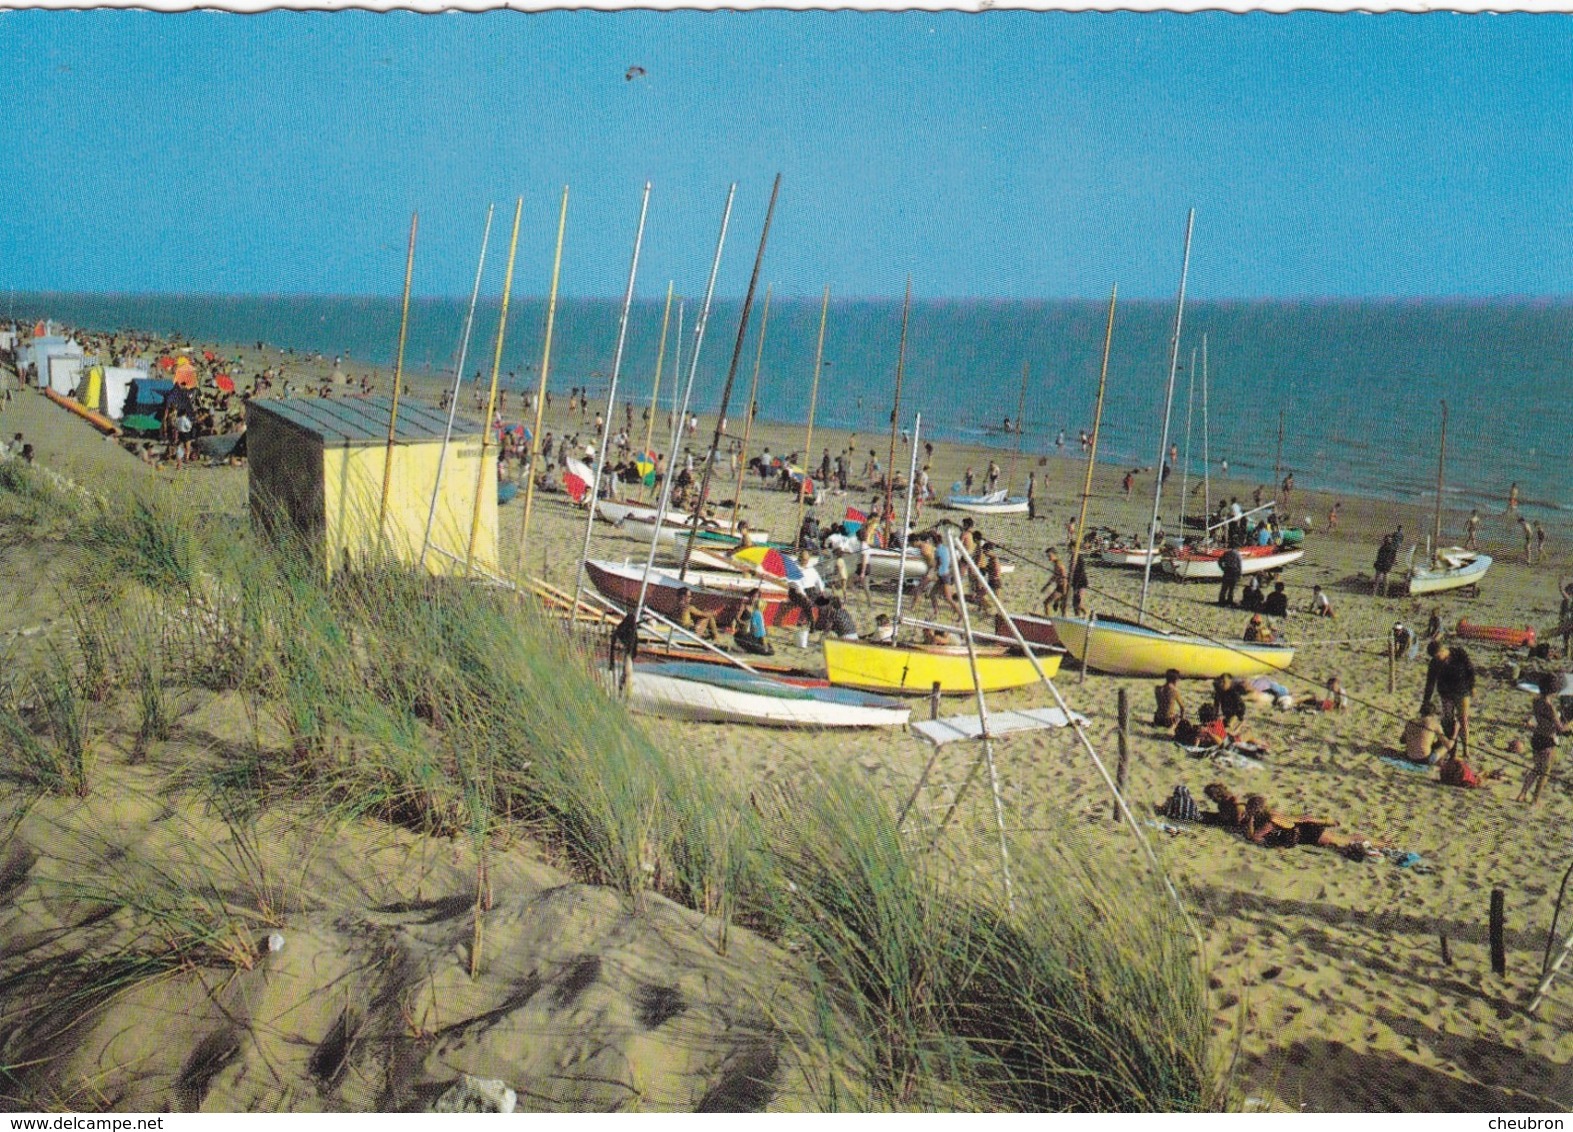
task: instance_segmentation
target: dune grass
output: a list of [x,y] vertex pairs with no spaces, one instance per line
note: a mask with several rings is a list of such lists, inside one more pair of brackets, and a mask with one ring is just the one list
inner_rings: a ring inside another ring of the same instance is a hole
[[[327,577],[301,546],[265,544],[232,524],[188,520],[169,500],[126,500],[112,512],[95,503],[86,559],[153,597],[162,670],[135,674],[144,696],[170,679],[241,691],[289,737],[282,747],[262,742],[211,776],[228,799],[250,791],[264,804],[286,798],[326,824],[369,818],[471,843],[477,865],[471,973],[482,967],[491,842],[499,828],[521,825],[581,879],[631,893],[652,890],[713,916],[716,949],[726,950],[728,924],[746,924],[800,956],[801,989],[818,1029],[788,1034],[824,1108],[979,1110],[1193,1110],[1218,1104],[1198,962],[1170,907],[1142,882],[1095,868],[1090,854],[1067,841],[1054,863],[1020,850],[1015,910],[967,883],[964,862],[913,851],[884,801],[847,776],[831,776],[794,796],[755,799],[685,753],[660,749],[602,687],[595,657],[583,642],[510,593],[378,562]],[[139,910],[187,941],[181,960],[244,966],[248,957],[232,914],[188,893],[171,901],[133,892]],[[20,481],[20,502],[0,476],[0,528],[25,509],[78,506]],[[43,714],[67,718],[74,683]],[[28,723],[18,711],[0,711],[0,729]],[[86,788],[87,766],[76,780],[62,767],[57,781]],[[79,622],[78,651],[100,647]],[[143,728],[163,710],[143,700]]]

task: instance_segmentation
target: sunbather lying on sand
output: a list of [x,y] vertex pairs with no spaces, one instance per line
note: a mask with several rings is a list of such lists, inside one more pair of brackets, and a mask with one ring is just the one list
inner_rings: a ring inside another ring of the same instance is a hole
[[1335,820],[1306,816],[1288,818],[1269,809],[1264,796],[1257,794],[1249,795],[1242,804],[1224,784],[1212,783],[1203,792],[1218,808],[1216,813],[1202,816],[1203,823],[1231,829],[1255,844],[1271,847],[1288,847],[1303,845],[1342,848],[1352,842],[1334,836],[1330,831],[1338,825]]

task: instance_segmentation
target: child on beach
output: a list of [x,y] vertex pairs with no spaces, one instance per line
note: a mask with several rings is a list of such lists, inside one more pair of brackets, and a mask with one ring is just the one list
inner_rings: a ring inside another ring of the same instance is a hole
[[1319,584],[1314,584],[1313,589],[1313,595],[1309,609],[1310,614],[1332,619],[1335,615],[1329,599]]
[[1154,687],[1155,703],[1155,712],[1152,722],[1153,726],[1160,728],[1173,735],[1178,725],[1186,716],[1186,710],[1180,692],[1180,675],[1177,669],[1169,669],[1166,673],[1164,683]]

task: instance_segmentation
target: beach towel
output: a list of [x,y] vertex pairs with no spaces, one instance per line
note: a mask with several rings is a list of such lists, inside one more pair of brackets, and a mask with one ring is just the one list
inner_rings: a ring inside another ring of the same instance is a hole
[[1408,771],[1425,773],[1430,771],[1432,767],[1423,763],[1417,763],[1405,758],[1383,755],[1378,758],[1385,763]]

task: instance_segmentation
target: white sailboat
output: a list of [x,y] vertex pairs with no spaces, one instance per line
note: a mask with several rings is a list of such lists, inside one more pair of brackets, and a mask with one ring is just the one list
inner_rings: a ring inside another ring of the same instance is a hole
[[1477,586],[1494,561],[1491,556],[1456,546],[1440,548],[1442,503],[1444,480],[1446,436],[1448,409],[1443,399],[1433,542],[1437,548],[1422,565],[1415,565],[1413,550],[1410,556],[1409,594],[1415,596]]

